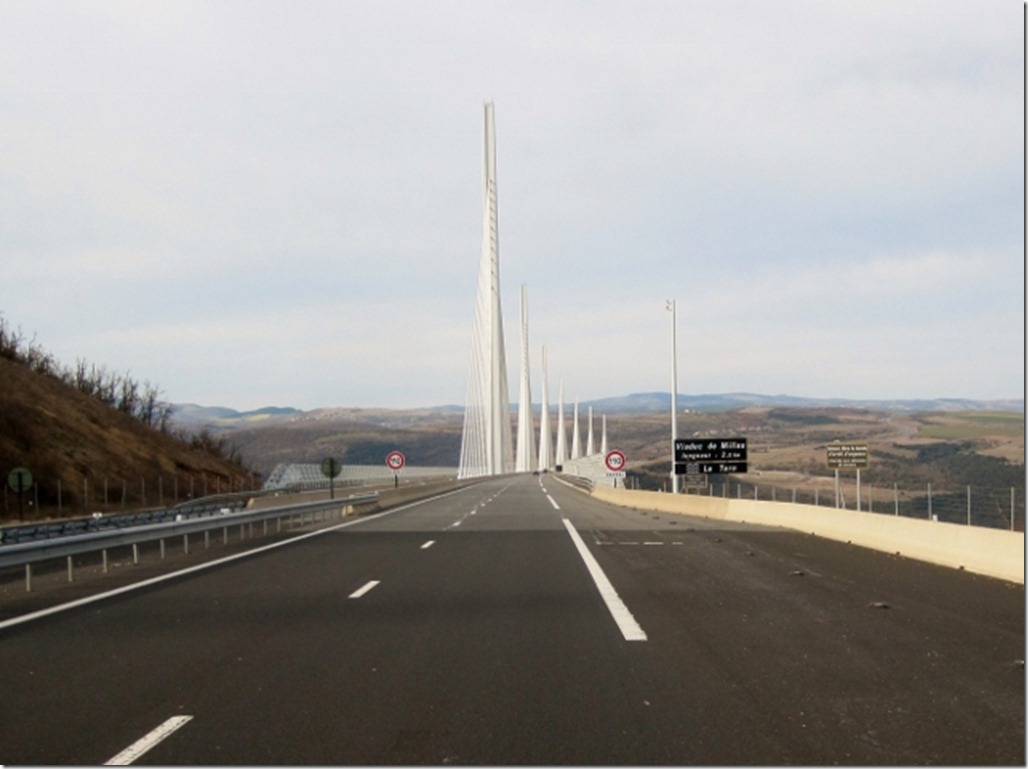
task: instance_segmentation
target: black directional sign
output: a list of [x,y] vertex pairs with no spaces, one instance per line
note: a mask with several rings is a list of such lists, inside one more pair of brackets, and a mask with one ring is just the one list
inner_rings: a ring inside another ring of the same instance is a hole
[[748,471],[746,438],[707,438],[703,439],[677,439],[674,445],[675,475],[743,473]]

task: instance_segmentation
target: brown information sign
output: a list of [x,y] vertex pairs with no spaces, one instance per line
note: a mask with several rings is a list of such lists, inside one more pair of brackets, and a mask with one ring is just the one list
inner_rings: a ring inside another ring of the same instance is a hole
[[868,467],[869,461],[868,446],[865,444],[833,443],[826,446],[827,455],[826,460],[828,469],[863,469]]

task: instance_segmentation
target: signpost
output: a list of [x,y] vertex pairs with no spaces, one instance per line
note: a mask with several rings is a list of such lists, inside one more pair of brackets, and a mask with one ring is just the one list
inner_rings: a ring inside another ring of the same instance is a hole
[[404,455],[401,451],[394,450],[387,455],[386,459],[386,463],[389,468],[393,470],[394,474],[394,488],[398,487],[398,473],[405,465],[406,460]]
[[23,503],[24,494],[32,486],[33,480],[32,474],[27,468],[19,467],[11,471],[8,477],[8,485],[11,490],[17,493],[18,497],[19,511],[19,520],[24,522],[24,517],[23,512],[24,508]]
[[321,464],[321,473],[330,479],[330,499],[334,499],[334,479],[341,473],[342,465],[335,459],[330,457],[323,460]]
[[869,452],[866,444],[844,443],[836,441],[826,446],[826,463],[828,468],[835,471],[836,508],[840,506],[839,469],[856,469],[856,503],[858,512],[861,507],[861,497],[860,470],[869,467]]
[[680,439],[675,441],[675,475],[700,475],[736,473],[748,473],[748,450],[746,438],[709,438],[707,439]]
[[626,463],[626,456],[622,451],[614,449],[607,452],[604,458],[604,462],[607,469],[607,476],[615,479],[614,484],[616,488],[617,485],[616,478],[626,478],[626,473],[625,469]]

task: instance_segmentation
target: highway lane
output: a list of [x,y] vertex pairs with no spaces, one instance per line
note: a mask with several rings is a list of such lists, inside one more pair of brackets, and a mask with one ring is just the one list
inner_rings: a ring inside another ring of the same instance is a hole
[[[546,475],[499,479],[185,577],[0,632],[0,763],[95,764],[109,760],[173,717],[190,718],[134,760],[141,764],[532,764],[1023,763],[1024,757],[1024,588],[793,533],[615,508],[593,501]],[[619,630],[564,526],[569,519],[647,638],[629,642]]]

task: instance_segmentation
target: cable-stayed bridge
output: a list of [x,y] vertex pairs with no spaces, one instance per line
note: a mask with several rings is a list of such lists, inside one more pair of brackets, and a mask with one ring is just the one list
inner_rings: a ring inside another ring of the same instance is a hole
[[[322,491],[302,506],[267,498],[205,524],[153,529],[150,545],[133,531],[131,544],[104,532],[103,561],[80,553],[38,572],[31,593],[9,569],[0,581],[0,760],[8,764],[303,765],[1013,765],[1025,762],[1024,579],[989,572],[1024,557],[1022,531],[973,532],[974,528],[827,509],[817,518],[793,504],[641,492],[577,483],[605,454],[605,440],[573,408],[564,477],[545,471],[561,457],[562,394],[556,424],[535,431],[512,429],[498,315],[494,315],[495,171],[492,107],[486,109],[485,275],[476,307],[460,476],[420,494],[403,487],[381,492],[372,511],[348,515]],[[0,547],[0,564],[25,552]]]

